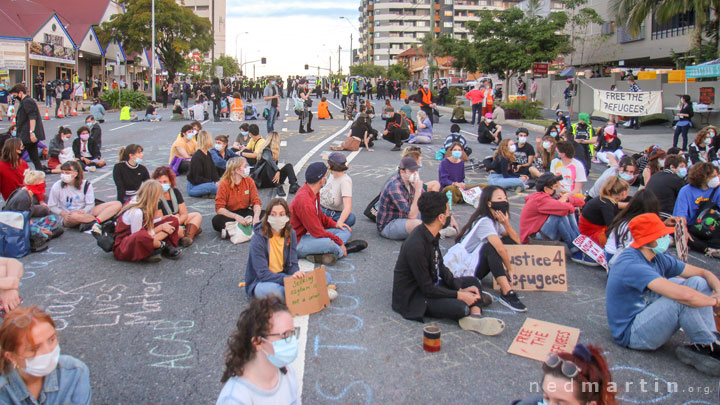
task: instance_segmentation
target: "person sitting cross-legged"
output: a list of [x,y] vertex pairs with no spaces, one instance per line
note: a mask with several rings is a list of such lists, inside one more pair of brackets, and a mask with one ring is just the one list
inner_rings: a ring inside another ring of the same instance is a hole
[[487,294],[483,294],[481,284],[476,277],[454,277],[452,272],[444,265],[439,245],[439,233],[444,227],[450,214],[446,196],[439,192],[428,192],[420,196],[418,203],[423,223],[412,231],[402,246],[393,272],[392,309],[407,319],[423,322],[425,316],[448,319],[458,320],[461,328],[490,336],[500,334],[504,329],[504,323],[499,319],[482,317],[481,306],[487,306],[493,301]]
[[713,314],[720,311],[720,281],[712,272],[685,263],[666,253],[670,243],[670,236],[676,228],[666,226],[657,214],[648,213],[636,216],[629,223],[629,229],[634,242],[621,252],[610,266],[606,291],[607,316],[610,329],[616,343],[634,350],[655,350],[666,343],[678,329],[682,329],[692,344],[676,348],[676,354],[680,361],[712,376],[720,376],[720,344]]

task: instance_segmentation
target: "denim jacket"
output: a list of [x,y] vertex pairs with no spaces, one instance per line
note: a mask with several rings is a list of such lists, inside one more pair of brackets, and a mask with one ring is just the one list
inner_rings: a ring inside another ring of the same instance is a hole
[[57,368],[44,378],[42,389],[37,399],[32,396],[18,372],[14,368],[8,373],[0,374],[0,404],[17,405],[89,405],[91,398],[91,391],[88,368],[83,362],[71,356],[60,355]]
[[274,273],[269,270],[269,241],[267,237],[263,236],[260,228],[261,224],[254,225],[254,233],[250,241],[250,252],[248,256],[248,261],[245,278],[246,284],[246,292],[249,297],[252,297],[256,285],[260,282],[274,282],[283,285],[284,278],[292,275],[299,270],[297,251],[297,240],[295,231],[291,229],[291,235],[290,239],[285,241],[283,256],[284,261],[282,273]]

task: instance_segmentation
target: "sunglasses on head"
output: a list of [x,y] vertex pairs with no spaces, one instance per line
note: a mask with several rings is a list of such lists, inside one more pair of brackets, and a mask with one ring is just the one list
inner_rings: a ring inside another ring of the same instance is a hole
[[561,365],[561,371],[563,375],[569,378],[573,378],[579,375],[581,370],[579,366],[572,362],[571,361],[562,359],[558,354],[554,353],[550,353],[545,363],[549,368],[554,369]]

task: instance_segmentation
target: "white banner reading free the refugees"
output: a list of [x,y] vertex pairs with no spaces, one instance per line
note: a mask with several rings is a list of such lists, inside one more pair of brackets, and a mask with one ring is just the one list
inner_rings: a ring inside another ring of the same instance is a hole
[[594,89],[594,109],[609,114],[624,116],[646,116],[648,115],[662,113],[662,91],[636,92],[623,92],[602,90]]

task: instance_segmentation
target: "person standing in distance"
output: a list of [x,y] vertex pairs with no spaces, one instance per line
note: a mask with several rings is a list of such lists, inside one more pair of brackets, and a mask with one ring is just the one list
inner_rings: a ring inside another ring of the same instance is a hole
[[263,92],[263,97],[266,102],[267,116],[267,133],[274,132],[274,125],[278,112],[279,99],[280,95],[280,91],[277,85],[276,79],[273,77],[270,82],[265,88]]

